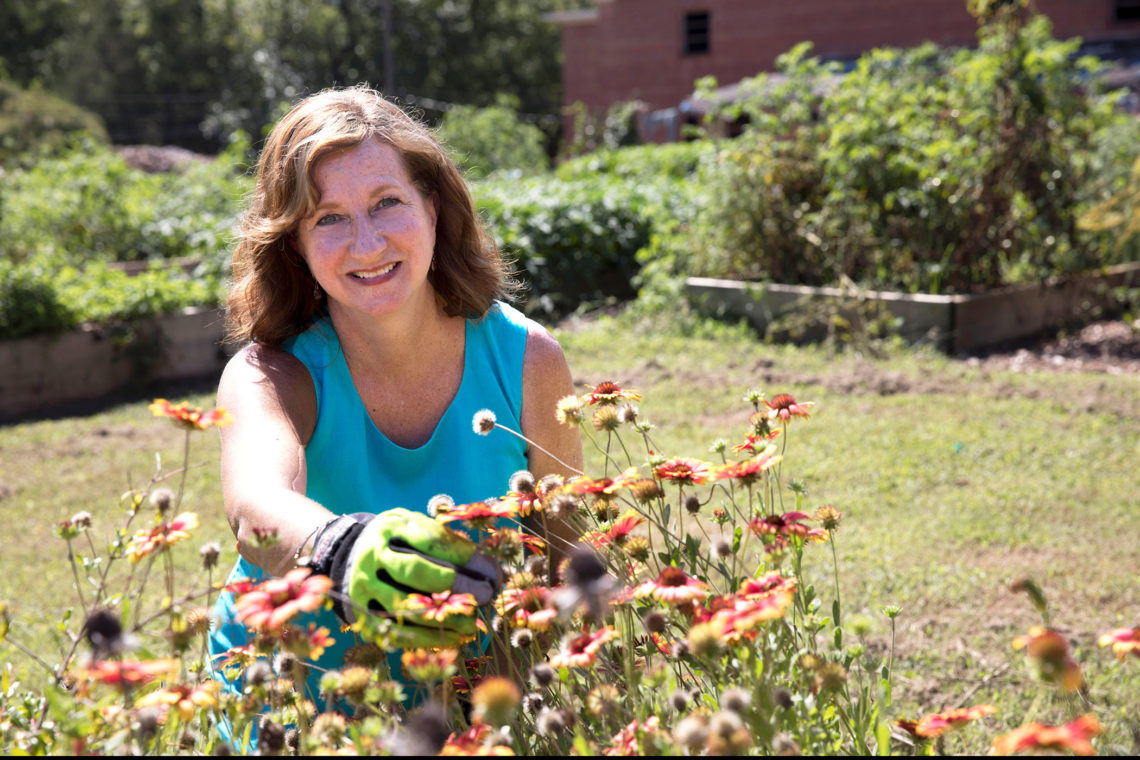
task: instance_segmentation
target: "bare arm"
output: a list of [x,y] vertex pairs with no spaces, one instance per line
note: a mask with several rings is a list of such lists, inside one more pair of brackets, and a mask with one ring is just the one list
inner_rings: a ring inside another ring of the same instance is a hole
[[[558,400],[574,393],[571,374],[562,350],[556,340],[542,327],[532,323],[529,331],[523,369],[523,398],[521,420],[523,434],[578,471],[583,467],[581,440],[577,429],[559,424],[554,414]],[[568,548],[579,540],[577,532],[563,521],[548,519],[546,528],[551,534],[550,565],[552,572]],[[532,446],[528,448],[528,467],[537,480],[552,472],[568,477],[579,474],[568,469],[551,456]]]
[[[224,370],[218,393],[218,404],[231,412],[235,423],[221,430],[221,458],[224,507],[242,556],[271,574],[280,575],[295,566],[294,555],[313,530],[335,516],[328,510],[304,496],[306,485],[305,446],[316,424],[316,397],[311,377],[301,361],[282,351],[253,345],[236,354]],[[277,529],[278,544],[267,548],[256,548],[252,543],[255,529]]]

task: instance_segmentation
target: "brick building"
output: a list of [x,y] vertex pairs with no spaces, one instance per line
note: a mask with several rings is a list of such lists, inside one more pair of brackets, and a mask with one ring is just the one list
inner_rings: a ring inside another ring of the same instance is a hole
[[[658,117],[652,139],[676,139],[676,125],[698,77],[714,75],[721,84],[733,83],[772,68],[776,57],[800,41],[812,40],[813,54],[828,60],[852,61],[867,49],[879,46],[906,47],[930,41],[943,45],[974,45],[977,24],[967,11],[965,0],[597,0],[594,8],[551,15],[562,27],[564,106],[580,102],[597,113],[620,101],[640,100]],[[1140,61],[1140,0],[1032,0],[1033,7],[1050,18],[1057,38],[1082,37],[1088,52],[1123,61]]]

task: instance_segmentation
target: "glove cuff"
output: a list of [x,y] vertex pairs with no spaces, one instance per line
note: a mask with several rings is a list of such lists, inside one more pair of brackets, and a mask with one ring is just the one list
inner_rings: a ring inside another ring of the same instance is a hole
[[336,518],[325,524],[316,537],[309,565],[313,573],[327,576],[332,580],[337,593],[330,596],[334,613],[344,622],[351,623],[355,616],[351,615],[350,606],[347,602],[347,592],[346,573],[352,548],[357,538],[374,515],[367,513],[355,513]]

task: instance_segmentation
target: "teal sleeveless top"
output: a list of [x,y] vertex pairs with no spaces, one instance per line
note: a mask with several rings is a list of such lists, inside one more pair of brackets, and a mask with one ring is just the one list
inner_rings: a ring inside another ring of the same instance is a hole
[[[437,494],[449,494],[458,505],[501,496],[507,492],[510,475],[527,466],[525,444],[518,438],[498,429],[485,436],[475,433],[472,421],[478,410],[491,409],[499,423],[519,432],[522,400],[522,372],[527,336],[527,319],[511,306],[497,301],[481,320],[467,320],[463,374],[460,386],[428,442],[417,448],[406,448],[393,443],[375,426],[357,392],[331,321],[326,317],[316,320],[308,330],[282,345],[308,368],[316,391],[317,421],[306,451],[307,481],[306,495],[336,514],[382,511],[398,507],[425,512],[428,501]],[[329,610],[296,617],[291,623],[305,627],[311,621],[328,628],[337,643],[327,648],[310,671],[306,695],[321,709],[319,681],[324,670],[342,668],[345,651],[356,643],[353,633],[341,633],[339,619]],[[216,658],[252,639],[235,617],[233,594],[223,593],[214,608],[216,626],[210,637],[210,654]],[[246,577],[257,581],[267,577],[260,568],[239,557],[230,576],[230,583]],[[228,682],[217,670],[217,677],[229,691],[240,692],[240,682]],[[389,656],[393,676],[399,675],[399,653]]]

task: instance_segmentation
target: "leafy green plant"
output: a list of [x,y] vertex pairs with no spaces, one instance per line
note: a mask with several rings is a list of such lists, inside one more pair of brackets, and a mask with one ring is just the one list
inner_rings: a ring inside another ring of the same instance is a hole
[[544,148],[545,137],[541,129],[520,119],[518,113],[518,100],[501,94],[493,106],[479,108],[472,106],[455,106],[446,112],[436,134],[469,178],[479,179],[497,171],[514,170],[524,175],[545,171],[548,162]]
[[105,144],[110,141],[102,122],[97,115],[60,97],[39,89],[24,89],[0,77],[0,164],[9,163],[22,156],[44,156],[66,150],[83,137]]

